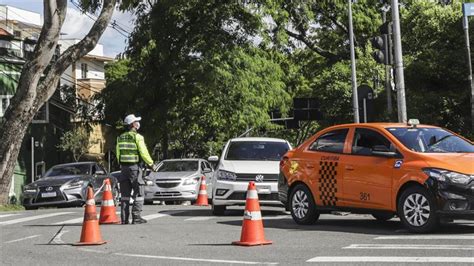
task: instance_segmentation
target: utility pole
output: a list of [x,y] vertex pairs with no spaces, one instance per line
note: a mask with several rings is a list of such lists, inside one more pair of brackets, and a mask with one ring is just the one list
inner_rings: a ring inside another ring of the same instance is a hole
[[465,34],[466,45],[467,55],[467,59],[469,75],[468,76],[468,81],[470,85],[471,93],[471,128],[474,132],[474,85],[472,71],[472,67],[470,50],[469,31],[468,32],[469,24],[468,17],[474,15],[474,3],[464,3],[463,6],[463,27]]
[[[391,79],[391,65],[385,65],[385,84],[384,84],[387,96],[387,112],[390,118],[392,115],[393,109],[392,104],[392,100]],[[384,24],[387,20],[386,16],[388,9],[383,9],[382,12],[382,21]],[[388,28],[387,38],[387,42],[391,43],[391,35],[392,33],[390,25]],[[391,53],[391,49],[386,52]],[[391,54],[390,57],[392,57]]]
[[407,123],[407,115],[405,93],[405,88],[404,77],[403,62],[402,53],[401,34],[400,26],[399,9],[399,4],[398,0],[391,0],[392,13],[393,29],[394,53],[394,62],[396,77],[397,100],[398,114],[398,122],[403,123]]
[[353,103],[354,119],[354,123],[359,123],[359,107],[358,105],[357,86],[356,69],[354,41],[352,13],[352,1],[354,0],[348,0],[349,18],[349,29],[350,47],[351,63],[352,83]]

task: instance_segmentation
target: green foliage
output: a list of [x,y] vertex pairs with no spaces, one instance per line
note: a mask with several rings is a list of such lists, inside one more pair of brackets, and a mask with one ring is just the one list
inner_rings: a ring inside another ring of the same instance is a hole
[[82,156],[86,153],[90,147],[89,138],[89,133],[83,128],[79,127],[73,130],[65,132],[61,138],[59,146],[57,147],[63,151],[70,151],[72,154],[75,161],[79,161]]
[[[219,151],[223,142],[242,133],[249,128],[255,128],[252,134],[283,137],[297,144],[324,126],[352,122],[352,94],[347,25],[347,1],[256,1],[250,4],[239,1],[160,0],[151,6],[142,1],[123,1],[121,8],[132,10],[138,15],[136,27],[130,39],[127,53],[128,59],[118,61],[107,66],[107,86],[102,96],[107,122],[116,123],[129,113],[141,114],[144,118],[142,126],[148,144],[156,144],[167,158],[190,155],[205,156]],[[408,116],[419,118],[423,123],[443,126],[465,134],[469,134],[469,98],[466,80],[465,54],[459,1],[449,5],[441,5],[434,1],[414,1],[404,1],[401,11]],[[354,28],[356,40],[357,74],[358,84],[367,84],[375,90],[375,121],[396,121],[396,111],[389,115],[386,110],[386,92],[383,84],[384,66],[377,64],[371,56],[373,50],[368,40],[379,34],[378,29],[382,22],[379,0],[361,0],[353,5]],[[301,122],[300,130],[287,130],[269,123],[268,111],[277,108],[289,117],[293,97],[313,97],[318,100],[324,119],[316,122]]]

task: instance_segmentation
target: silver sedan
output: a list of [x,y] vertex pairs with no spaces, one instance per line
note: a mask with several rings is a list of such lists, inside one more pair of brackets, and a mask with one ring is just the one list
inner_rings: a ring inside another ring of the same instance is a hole
[[168,202],[177,201],[196,201],[199,192],[199,188],[202,176],[206,176],[207,181],[212,177],[213,170],[209,162],[203,159],[175,159],[171,160],[165,160],[160,163],[158,171],[150,173],[149,178],[153,183],[151,186],[145,186],[145,203],[149,204],[156,200]]

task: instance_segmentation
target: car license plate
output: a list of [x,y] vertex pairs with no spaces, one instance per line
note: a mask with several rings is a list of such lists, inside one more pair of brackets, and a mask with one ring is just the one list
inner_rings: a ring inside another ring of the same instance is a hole
[[257,186],[257,193],[260,194],[271,194],[271,191],[269,186]]
[[55,192],[45,192],[47,193],[42,193],[41,196],[43,198],[56,197],[57,195],[57,193]]

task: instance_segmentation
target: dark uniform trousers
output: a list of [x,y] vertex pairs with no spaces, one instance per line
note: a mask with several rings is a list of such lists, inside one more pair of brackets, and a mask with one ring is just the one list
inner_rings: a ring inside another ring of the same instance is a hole
[[142,177],[142,171],[138,165],[139,164],[132,164],[130,165],[122,165],[121,170],[122,178],[120,182],[121,202],[121,218],[122,222],[128,221],[130,212],[130,198],[134,199],[132,210],[132,218],[139,218],[142,211],[144,200],[144,186],[145,184]]

